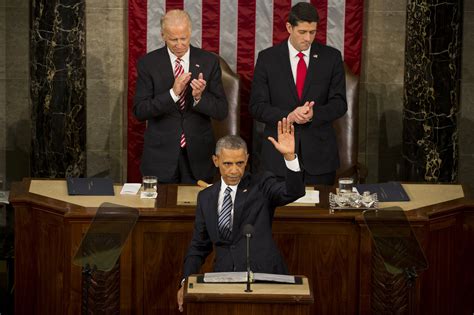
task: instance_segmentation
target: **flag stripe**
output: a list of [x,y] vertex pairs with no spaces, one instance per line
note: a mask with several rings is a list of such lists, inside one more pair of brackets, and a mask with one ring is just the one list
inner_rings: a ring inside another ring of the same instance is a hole
[[220,19],[219,20],[220,12],[220,0],[207,0],[203,2],[202,9],[202,26],[205,31],[202,34],[202,48],[206,50],[214,52],[218,54],[219,53]]
[[345,7],[345,21],[344,54],[344,59],[345,61],[351,69],[353,73],[358,75],[360,73],[363,30],[363,0],[346,0]]
[[129,46],[128,69],[128,83],[127,100],[128,104],[127,111],[128,115],[127,134],[127,150],[128,154],[127,173],[128,178],[141,179],[139,168],[143,145],[143,133],[145,129],[145,124],[137,121],[132,114],[133,102],[133,98],[135,91],[135,84],[137,75],[136,68],[136,62],[139,57],[147,52],[147,11],[146,2],[138,0],[129,0]]
[[166,0],[166,12],[167,12],[174,9],[183,9],[184,5],[183,0]]
[[248,111],[248,104],[250,96],[251,77],[253,76],[255,40],[255,22],[256,0],[247,0],[246,3],[239,2],[238,7],[238,30],[237,65],[237,71],[240,75],[241,83],[241,135],[251,148],[251,132],[253,120]]
[[273,5],[274,10],[273,15],[273,43],[274,45],[279,43],[288,38],[288,33],[286,29],[286,23],[288,19],[288,15],[291,8],[291,3],[286,0],[274,0]]
[[260,51],[269,47],[272,46],[273,34],[273,3],[270,1],[256,1],[256,12],[255,43],[255,62]]
[[342,55],[344,55],[344,38],[345,10],[345,0],[328,0],[327,11],[327,45],[331,46],[341,51]]
[[[158,0],[149,0],[148,5],[147,12],[147,16],[146,45],[147,43],[146,51],[148,52],[156,49],[164,45],[161,35],[160,21],[165,12],[165,2]],[[135,0],[133,1],[139,2],[143,5],[143,1]],[[132,29],[129,30],[132,32]]]
[[326,44],[327,40],[327,3],[328,0],[311,0],[311,2],[316,8],[318,12],[320,19],[317,30],[316,37],[316,41],[320,42],[321,43]]
[[236,73],[237,65],[237,42],[238,8],[237,1],[231,0],[225,0],[221,1],[220,18],[220,39],[219,37],[220,44],[219,53],[229,65],[232,70]]
[[201,44],[202,32],[202,0],[184,0],[184,10],[187,11],[190,16],[192,22],[192,26],[191,45],[197,47],[201,47],[202,43]]

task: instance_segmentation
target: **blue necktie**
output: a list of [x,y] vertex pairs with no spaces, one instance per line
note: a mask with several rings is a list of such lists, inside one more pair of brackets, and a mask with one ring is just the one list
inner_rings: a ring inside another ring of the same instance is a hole
[[227,187],[224,193],[224,198],[221,210],[219,214],[218,223],[218,229],[222,239],[229,240],[230,240],[231,236],[231,231],[230,227],[231,217],[232,203],[231,194],[230,194],[232,190],[230,187]]

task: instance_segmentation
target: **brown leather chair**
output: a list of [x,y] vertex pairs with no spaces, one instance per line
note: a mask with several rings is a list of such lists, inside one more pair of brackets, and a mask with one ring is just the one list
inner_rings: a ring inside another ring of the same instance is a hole
[[223,87],[227,98],[229,109],[227,118],[222,121],[218,121],[214,120],[212,121],[215,139],[217,140],[222,137],[229,134],[236,135],[240,135],[240,79],[238,74],[234,73],[224,59],[219,56],[221,70],[222,72],[222,77]]
[[333,125],[336,131],[340,162],[340,167],[337,171],[336,178],[343,177],[353,177],[356,182],[364,182],[367,175],[367,168],[358,162],[358,108],[359,86],[359,77],[353,74],[345,63],[346,89],[346,93],[348,109],[345,115],[334,122]]

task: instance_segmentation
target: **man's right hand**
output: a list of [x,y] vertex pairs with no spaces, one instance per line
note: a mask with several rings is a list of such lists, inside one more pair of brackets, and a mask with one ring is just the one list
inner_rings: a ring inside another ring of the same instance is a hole
[[181,286],[177,293],[177,298],[178,308],[180,312],[183,312],[183,300],[184,290],[184,286]]
[[176,78],[175,79],[172,89],[176,96],[178,96],[183,92],[191,78],[191,72],[187,72],[180,75]]
[[314,101],[309,102],[308,100],[304,105],[298,107],[289,114],[287,118],[292,123],[303,124],[308,122],[312,120],[313,115],[313,111]]

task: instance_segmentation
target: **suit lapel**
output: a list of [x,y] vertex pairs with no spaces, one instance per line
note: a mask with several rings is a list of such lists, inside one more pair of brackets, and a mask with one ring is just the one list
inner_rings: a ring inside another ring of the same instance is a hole
[[216,233],[217,237],[220,238],[217,222],[218,222],[218,200],[221,184],[221,180],[213,185],[212,186],[211,190],[212,188],[211,198],[207,201],[209,202],[207,206],[210,210],[209,213],[209,217],[208,226],[213,228],[211,229],[213,229],[212,233]]
[[317,71],[319,67],[319,61],[320,59],[318,55],[319,53],[319,47],[317,43],[314,43],[311,47],[311,49],[308,58],[309,56],[309,62],[308,69],[306,77],[302,96],[302,100],[305,101],[305,97],[309,90],[311,84],[314,79],[317,75]]
[[172,86],[174,82],[174,70],[173,65],[171,65],[170,57],[166,46],[165,46],[160,50],[159,51],[159,55],[160,53],[158,60],[163,60],[164,62],[164,67],[163,71],[160,71],[160,73],[163,77],[164,82],[168,83]]
[[299,99],[298,96],[294,79],[291,68],[288,45],[287,41],[284,41],[284,42],[280,44],[280,57],[281,59],[279,63],[281,65],[283,73],[283,77],[286,78],[287,83],[292,96],[293,97],[295,101],[295,105],[298,104]]
[[192,74],[192,79],[194,78],[198,78],[199,73],[202,72],[201,67],[202,67],[200,58],[199,57],[197,54],[197,50],[195,47],[191,46],[190,47],[189,72],[193,73]]
[[232,239],[235,240],[238,236],[239,228],[242,216],[243,208],[245,204],[248,194],[249,175],[247,173],[241,181],[238,186],[234,203],[234,212],[232,232]]

